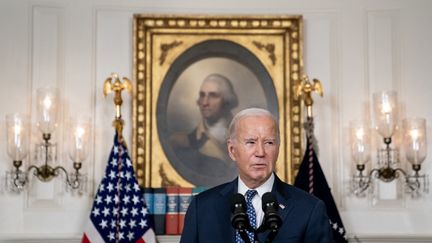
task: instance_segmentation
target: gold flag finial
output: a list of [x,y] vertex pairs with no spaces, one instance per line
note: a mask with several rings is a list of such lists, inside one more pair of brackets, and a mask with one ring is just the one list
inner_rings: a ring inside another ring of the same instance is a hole
[[123,102],[121,94],[122,91],[125,90],[129,93],[133,92],[132,91],[132,85],[131,81],[127,78],[123,76],[123,81],[124,82],[120,81],[119,75],[116,73],[112,73],[111,76],[106,79],[104,83],[103,93],[105,97],[109,94],[109,93],[114,92],[114,101],[116,112],[115,120],[113,121],[113,125],[116,129],[119,135],[122,135],[123,121],[121,117],[121,106]]
[[320,95],[322,98],[323,96],[323,89],[321,83],[318,79],[313,79],[313,83],[310,82],[308,77],[307,75],[303,75],[300,82],[296,87],[295,90],[295,94],[294,94],[297,99],[300,98],[304,101],[304,105],[306,106],[307,110],[307,116],[308,118],[312,118],[312,107],[313,103],[312,94],[314,91]]

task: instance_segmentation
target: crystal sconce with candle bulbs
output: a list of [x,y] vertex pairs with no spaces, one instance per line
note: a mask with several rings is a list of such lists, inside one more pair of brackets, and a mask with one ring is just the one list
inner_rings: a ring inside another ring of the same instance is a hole
[[371,188],[371,183],[373,179],[378,179],[384,182],[391,182],[400,177],[402,178],[406,191],[414,196],[418,196],[422,193],[427,193],[429,184],[427,175],[420,173],[421,167],[421,163],[425,160],[427,152],[426,131],[426,120],[422,118],[408,119],[403,119],[402,142],[402,151],[404,152],[406,159],[411,165],[411,171],[400,168],[399,149],[393,146],[392,140],[397,129],[397,96],[396,92],[390,91],[386,91],[373,94],[373,108],[376,129],[383,140],[383,146],[377,150],[377,157],[376,166],[366,172],[366,165],[371,159],[371,155],[372,147],[371,143],[372,131],[365,121],[350,122],[351,153],[356,166],[356,172],[353,177],[352,189],[355,195],[364,197],[366,189]]
[[[42,142],[35,145],[34,160],[30,159],[31,122],[29,116],[22,114],[11,114],[6,116],[7,140],[7,152],[13,163],[14,169],[6,173],[6,178],[7,188],[12,191],[22,191],[29,183],[31,173],[42,182],[47,182],[58,176],[63,172],[67,184],[69,188],[81,191],[85,190],[84,185],[87,180],[86,176],[80,172],[83,161],[87,158],[90,127],[88,119],[71,118],[65,129],[67,135],[66,144],[69,156],[73,163],[73,172],[69,173],[63,166],[55,165],[57,160],[57,144],[52,141],[52,136],[57,126],[58,100],[58,93],[55,89],[47,88],[37,89],[36,110],[36,125],[42,136]],[[27,158],[28,166],[25,170],[23,161]]]

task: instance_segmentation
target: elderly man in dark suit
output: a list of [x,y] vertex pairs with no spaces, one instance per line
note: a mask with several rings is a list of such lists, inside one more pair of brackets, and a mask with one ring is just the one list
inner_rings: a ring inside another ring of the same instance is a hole
[[[231,158],[236,163],[239,175],[235,180],[208,190],[194,197],[187,211],[183,233],[180,243],[227,243],[231,242],[238,243],[243,242],[239,234],[231,225],[231,204],[230,199],[236,192],[246,196],[249,219],[253,228],[259,227],[263,221],[264,213],[261,208],[261,198],[264,193],[271,192],[276,198],[279,204],[278,213],[282,220],[282,224],[273,241],[281,243],[301,242],[310,243],[318,242],[323,243],[331,242],[332,234],[323,202],[307,193],[281,181],[274,172],[275,164],[278,156],[280,139],[277,120],[266,110],[255,108],[251,108],[239,112],[233,119],[229,128],[229,138],[227,142],[228,151]],[[263,242],[268,236],[269,232],[261,232],[256,235],[259,242]],[[252,243],[254,234],[249,234]]]

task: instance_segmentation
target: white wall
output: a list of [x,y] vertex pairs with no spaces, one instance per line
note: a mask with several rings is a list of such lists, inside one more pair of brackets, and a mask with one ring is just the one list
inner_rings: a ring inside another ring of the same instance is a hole
[[[84,167],[92,180],[98,183],[102,175],[112,141],[113,131],[111,124],[114,114],[112,98],[103,99],[102,83],[113,71],[125,76],[132,77],[132,13],[263,14],[303,14],[305,23],[305,65],[310,77],[319,78],[324,86],[324,99],[316,99],[314,110],[316,125],[315,131],[320,147],[320,160],[350,236],[356,237],[364,242],[432,242],[432,195],[428,194],[419,199],[413,200],[409,197],[395,200],[374,201],[372,197],[359,199],[349,194],[348,185],[352,167],[348,142],[348,125],[351,120],[364,118],[373,92],[392,89],[397,91],[402,105],[402,116],[424,116],[432,124],[432,114],[430,110],[432,85],[432,49],[429,45],[432,41],[432,2],[427,0],[353,0],[347,1],[327,0],[305,1],[283,0],[252,0],[248,1],[234,0],[211,1],[175,0],[153,1],[88,0],[64,1],[58,0],[42,1],[28,1],[0,0],[0,118],[11,112],[34,112],[35,89],[44,85],[54,85],[61,89],[62,104],[61,120],[66,121],[68,117],[83,114],[91,116],[94,131],[90,158]],[[93,187],[87,195],[75,196],[65,193],[60,183],[37,184],[30,192],[18,194],[0,190],[0,241],[39,239],[43,242],[63,242],[67,239],[78,243],[91,206]],[[126,122],[126,136],[131,145],[132,110],[131,98],[126,96],[122,111]],[[11,168],[11,162],[5,148],[0,151],[0,174]],[[61,125],[55,134],[61,152],[66,134]],[[423,172],[432,173],[431,158],[432,150],[430,145],[428,151],[429,157],[423,167]],[[4,119],[0,131],[0,147],[6,148]],[[63,161],[67,161],[67,155],[63,153],[58,156]],[[430,124],[427,137],[432,138]]]

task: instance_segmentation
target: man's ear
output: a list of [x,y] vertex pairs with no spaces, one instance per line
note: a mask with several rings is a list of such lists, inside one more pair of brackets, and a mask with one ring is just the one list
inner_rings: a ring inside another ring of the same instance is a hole
[[236,161],[235,150],[234,142],[230,139],[228,139],[227,143],[227,147],[230,158],[234,161]]

